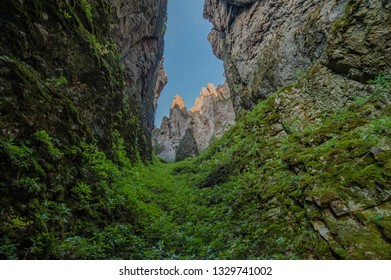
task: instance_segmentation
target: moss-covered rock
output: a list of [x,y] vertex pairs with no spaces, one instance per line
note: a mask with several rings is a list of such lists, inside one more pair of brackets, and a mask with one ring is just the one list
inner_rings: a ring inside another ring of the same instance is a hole
[[[91,236],[104,240],[103,235],[117,234],[120,228],[135,238],[137,230],[132,229],[132,218],[120,218],[131,211],[122,187],[114,178],[122,167],[124,158],[134,163],[140,160],[148,162],[152,156],[146,119],[153,123],[153,117],[144,114],[137,96],[127,94],[121,49],[116,46],[113,25],[115,21],[113,2],[104,0],[94,1],[81,0],[63,1],[19,1],[4,0],[0,5],[2,35],[0,39],[0,156],[1,160],[0,171],[0,258],[104,258],[110,256],[115,248],[94,248],[88,241]],[[158,65],[160,58],[158,50],[150,56],[155,60],[149,67],[151,74],[145,76],[145,82],[154,86],[153,66]],[[156,21],[162,24],[165,13],[165,0],[160,5],[151,7],[151,11],[156,11]],[[139,95],[146,94],[145,102],[153,103],[153,94],[146,88],[140,88]],[[71,253],[70,246],[85,244],[87,252]],[[157,28],[157,38],[162,38],[161,29]],[[102,237],[98,233],[100,228],[105,228]],[[123,219],[123,225],[112,223]],[[149,20],[144,24],[151,24]]]

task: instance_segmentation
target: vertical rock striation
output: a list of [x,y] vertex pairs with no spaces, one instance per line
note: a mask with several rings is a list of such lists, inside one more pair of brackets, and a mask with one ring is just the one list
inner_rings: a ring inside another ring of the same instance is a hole
[[164,117],[160,129],[155,129],[153,133],[153,143],[156,153],[161,157],[169,161],[180,160],[196,155],[200,151],[206,149],[210,145],[214,138],[220,138],[224,133],[235,121],[235,114],[229,92],[228,85],[226,84],[216,87],[210,83],[200,91],[200,97],[196,99],[193,107],[189,110],[185,107],[183,99],[178,95],[175,96],[170,110],[170,118]]
[[139,1],[117,0],[110,0],[114,10],[114,18],[115,22],[114,39],[122,56],[121,61],[125,66],[126,95],[130,99],[134,99],[139,108],[141,123],[141,127],[137,141],[143,144],[138,147],[140,153],[150,156],[151,152],[151,132],[154,127],[154,115],[156,107],[156,101],[167,81],[167,77],[163,68],[164,28],[167,18],[166,12],[167,8],[167,0],[149,0]]
[[201,89],[200,97],[196,99],[195,104],[190,110],[193,125],[193,134],[196,141],[198,149],[201,150],[208,148],[213,138],[220,138],[235,121],[235,114],[227,83],[216,88],[213,84],[209,83],[206,87]]

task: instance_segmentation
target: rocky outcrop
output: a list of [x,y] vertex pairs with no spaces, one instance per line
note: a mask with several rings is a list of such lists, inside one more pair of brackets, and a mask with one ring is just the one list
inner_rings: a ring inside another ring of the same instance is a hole
[[326,50],[326,57],[323,64],[338,74],[345,76],[360,82],[365,83],[369,80],[374,78],[381,72],[385,74],[390,72],[391,62],[391,33],[389,32],[391,24],[391,18],[390,14],[391,6],[391,1],[377,0],[375,1],[350,1],[345,10],[344,14],[333,26],[332,31],[329,37],[329,43]]
[[185,106],[184,102],[181,96],[177,94],[174,98],[170,109],[170,113],[169,118],[165,117],[163,118],[162,123],[160,129],[155,129],[153,133],[153,145],[155,150],[157,154],[168,161],[175,161],[176,159],[177,151],[181,141],[190,127],[191,123],[191,118],[189,113]]
[[164,58],[163,58],[160,63],[158,67],[158,72],[157,79],[154,91],[154,100],[153,102],[155,111],[157,108],[157,102],[160,95],[168,81],[168,78],[164,68],[163,65]]
[[153,133],[153,144],[156,154],[169,161],[180,160],[197,155],[199,151],[206,149],[215,138],[220,138],[224,133],[235,121],[235,114],[229,92],[228,85],[219,86],[216,88],[213,84],[209,83],[206,87],[201,90],[200,97],[196,99],[193,107],[189,111],[185,106],[183,99],[178,95],[175,96],[170,110],[170,118],[164,117],[160,129],[155,129]]
[[331,30],[334,22],[342,16],[348,0],[312,1],[300,0],[278,1],[269,0],[259,1],[243,1],[205,0],[204,17],[210,21],[214,26],[208,38],[212,45],[215,54],[224,61],[225,70],[236,112],[241,108],[250,109],[260,100],[270,95],[280,87],[294,81],[316,60],[322,56],[328,41],[328,34]]
[[206,149],[214,138],[220,138],[235,121],[235,114],[227,83],[221,86],[221,85],[216,88],[213,84],[209,83],[206,87],[201,89],[200,97],[196,99],[195,104],[190,110],[190,114],[192,118],[192,124],[194,137],[197,143],[198,150],[202,150]]

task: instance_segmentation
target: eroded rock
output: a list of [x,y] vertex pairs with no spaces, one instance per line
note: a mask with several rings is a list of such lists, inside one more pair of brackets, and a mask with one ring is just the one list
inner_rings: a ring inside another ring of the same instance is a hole
[[226,84],[216,87],[210,83],[205,87],[201,89],[200,96],[195,101],[194,106],[188,111],[181,96],[175,95],[170,111],[170,117],[163,119],[160,129],[155,129],[153,133],[153,145],[157,154],[168,161],[181,160],[187,157],[194,156],[200,151],[206,149],[214,139],[220,138],[224,133],[235,121],[235,114],[229,92],[228,85]]

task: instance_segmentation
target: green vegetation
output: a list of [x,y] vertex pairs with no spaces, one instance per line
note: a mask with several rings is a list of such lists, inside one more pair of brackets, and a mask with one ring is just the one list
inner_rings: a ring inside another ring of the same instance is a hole
[[[13,12],[19,14],[5,31],[4,39],[11,38],[30,52],[24,56],[7,44],[1,44],[0,69],[0,159],[0,259],[324,259],[391,259],[391,128],[390,75],[385,72],[369,83],[367,98],[358,98],[342,108],[320,111],[300,94],[302,81],[313,77],[298,71],[297,82],[281,89],[246,113],[242,112],[240,119],[226,134],[198,157],[177,163],[166,163],[150,156],[147,142],[136,103],[125,94],[124,74],[116,48],[110,36],[110,10],[104,1],[5,1]],[[253,89],[245,88],[236,74],[235,91],[243,95],[256,94],[263,85],[267,67],[256,72]],[[51,37],[43,29],[48,26],[54,30]],[[94,22],[95,13],[100,14],[99,21]],[[248,106],[259,98],[250,98]],[[343,28],[341,21],[336,28]]]
[[[277,109],[275,100],[289,97],[293,87],[286,87],[264,101],[244,116],[220,139],[198,157],[177,163],[165,163],[156,158],[148,165],[130,162],[125,149],[125,141],[118,132],[114,132],[110,158],[95,145],[83,143],[64,149],[60,141],[42,129],[34,133],[31,141],[19,142],[15,140],[6,142],[1,152],[3,158],[7,158],[7,165],[17,170],[12,186],[1,184],[2,205],[14,205],[2,210],[0,255],[7,258],[124,259],[289,259],[313,258],[373,259],[390,257],[390,224],[391,206],[389,199],[391,176],[391,128],[390,103],[378,95],[357,102],[345,108],[324,114],[321,121],[310,121],[303,129],[293,122],[294,129],[289,132],[276,125],[284,113]],[[376,90],[383,90],[390,85],[380,77],[373,82]],[[77,170],[71,165],[79,162]]]

